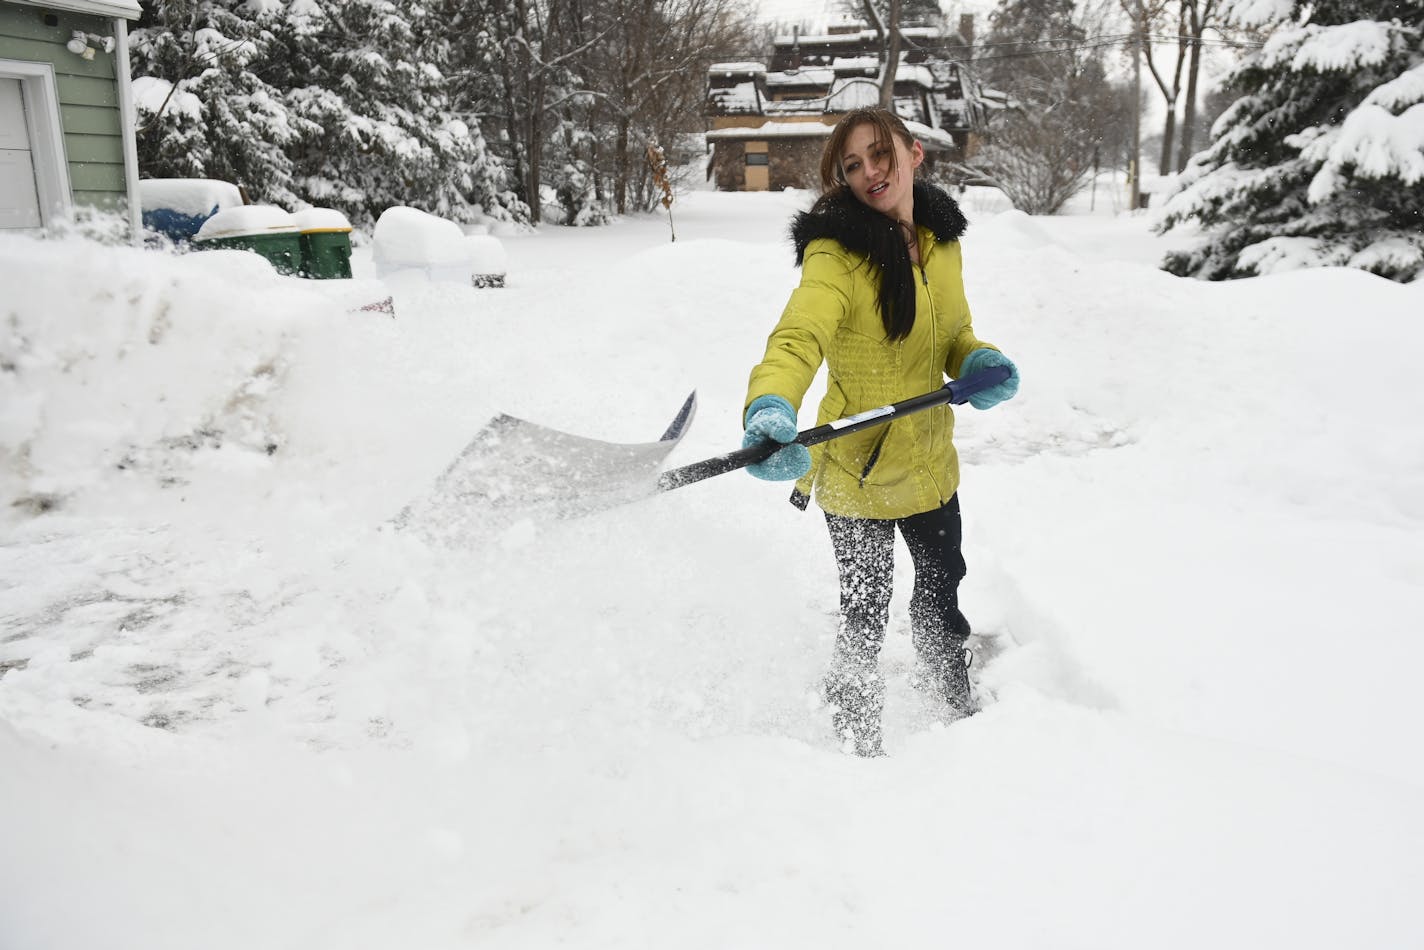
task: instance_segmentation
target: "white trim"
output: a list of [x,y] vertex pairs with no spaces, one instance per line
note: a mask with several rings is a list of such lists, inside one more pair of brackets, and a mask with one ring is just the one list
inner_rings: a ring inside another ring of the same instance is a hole
[[114,34],[116,39],[115,62],[122,135],[122,142],[131,240],[136,247],[142,244],[141,204],[138,185],[139,173],[136,146],[136,111],[131,86],[127,24],[122,18],[114,18]]
[[109,17],[121,17],[125,19],[136,20],[142,15],[138,0],[10,0],[16,4],[41,7],[52,10]]
[[56,80],[53,65],[46,63],[0,59],[0,77],[20,79],[22,98],[34,162],[37,188],[43,225],[49,229],[58,219],[70,216],[73,206],[72,194],[60,115]]

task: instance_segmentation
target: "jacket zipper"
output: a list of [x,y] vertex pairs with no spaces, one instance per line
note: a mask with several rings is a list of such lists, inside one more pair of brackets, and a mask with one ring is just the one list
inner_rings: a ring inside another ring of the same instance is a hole
[[[926,299],[930,306],[931,355],[937,352],[937,322],[933,306],[933,300],[930,292],[926,265],[929,254],[923,254],[919,265],[923,284],[925,288]],[[943,384],[943,368],[937,372],[932,360],[930,371],[932,375],[930,390],[936,389]],[[937,497],[941,503],[945,502],[942,488],[936,480],[931,469],[927,469],[927,475],[933,485]],[[938,411],[930,413],[931,443],[934,442],[937,426]]]
[[[893,423],[886,425],[884,430],[875,444],[859,479],[859,487],[864,488],[867,479],[877,463],[882,449]],[[926,298],[931,304],[930,314],[931,354],[937,350],[937,329],[934,317],[933,302],[928,290],[929,285],[927,273],[924,266],[922,256],[922,262],[915,266],[920,272],[923,285],[926,289]],[[943,496],[940,487],[931,474],[930,479],[935,486],[936,494]],[[933,428],[935,424],[932,416],[931,421],[933,441]]]

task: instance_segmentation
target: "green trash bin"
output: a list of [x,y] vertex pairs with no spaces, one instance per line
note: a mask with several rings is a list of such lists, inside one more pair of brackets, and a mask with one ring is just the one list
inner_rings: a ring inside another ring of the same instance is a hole
[[196,249],[218,249],[222,248],[250,250],[267,259],[280,274],[298,274],[302,264],[301,233],[289,214],[280,208],[262,205],[246,205],[220,210],[205,221],[192,243]]
[[324,208],[309,208],[291,215],[299,230],[301,242],[301,261],[300,276],[313,279],[348,279],[352,278],[351,261],[352,247],[350,237],[352,228],[345,216],[337,210]]

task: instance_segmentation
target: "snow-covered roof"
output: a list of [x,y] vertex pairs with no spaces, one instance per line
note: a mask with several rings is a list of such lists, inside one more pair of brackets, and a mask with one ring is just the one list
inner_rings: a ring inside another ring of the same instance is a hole
[[919,122],[906,120],[905,124],[908,131],[919,141],[928,146],[936,146],[946,149],[952,149],[957,148],[957,144],[950,134],[941,129],[936,129]]
[[772,121],[756,128],[731,128],[709,131],[705,138],[710,142],[786,138],[828,137],[834,127],[818,122],[780,122]]
[[748,62],[738,62],[736,63],[717,63],[710,66],[708,72],[712,75],[759,75],[767,72],[764,63]]
[[760,114],[763,106],[755,81],[750,79],[727,86],[717,86],[708,90],[708,104],[721,114]]
[[854,70],[878,70],[880,65],[878,58],[872,55],[853,57],[837,57],[832,60],[832,68],[838,72]]
[[778,86],[828,86],[835,80],[835,71],[828,67],[814,67],[791,71],[767,73],[765,79],[766,83],[769,87]]
[[878,105],[880,92],[878,83],[864,79],[843,80],[837,82],[827,98],[827,108],[831,111],[844,112],[859,108],[873,107]]
[[[817,34],[783,35],[776,36],[773,41],[774,45],[787,46],[798,44],[809,46],[820,45],[857,45],[876,39],[877,35],[873,29],[866,28],[857,31]],[[902,36],[912,39],[934,39],[943,35],[940,31],[932,27],[907,27],[900,30]]]
[[777,35],[773,40],[773,44],[781,46],[790,46],[794,44],[810,45],[859,44],[875,37],[874,32],[868,29],[854,32],[826,34]]
[[46,9],[110,17],[117,17],[129,20],[137,20],[141,15],[139,0],[12,0],[18,4],[42,7]]
[[935,85],[935,78],[930,69],[923,65],[908,65],[901,64],[896,73],[896,83],[905,83],[916,84],[931,90]]
[[[827,138],[833,130],[834,125],[817,122],[803,122],[771,121],[757,128],[732,128],[713,130],[705,134],[708,142],[801,138]],[[948,133],[916,121],[906,120],[906,129],[918,140],[932,149],[953,149],[957,145]]]

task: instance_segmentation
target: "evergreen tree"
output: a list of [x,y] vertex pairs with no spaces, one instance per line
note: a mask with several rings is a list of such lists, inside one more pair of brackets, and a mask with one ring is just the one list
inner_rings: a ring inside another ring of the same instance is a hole
[[294,164],[288,152],[306,130],[288,113],[281,90],[267,82],[261,71],[266,61],[273,17],[265,12],[253,16],[219,3],[181,0],[167,3],[146,4],[139,26],[132,35],[132,61],[137,82],[157,90],[140,99],[137,139],[140,167],[147,177],[212,177],[246,186],[254,197],[287,205],[297,199],[293,190]]
[[503,163],[489,151],[477,121],[456,115],[443,69],[450,60],[446,26],[429,7],[378,0],[342,0],[284,5],[271,0],[171,0],[150,5],[134,36],[134,73],[167,97],[151,92],[140,103],[140,163],[144,174],[156,177],[211,177],[242,184],[254,200],[294,209],[309,205],[338,208],[359,227],[370,226],[386,207],[409,204],[460,222],[486,215],[522,221],[528,212],[506,185]]
[[1223,280],[1309,266],[1351,266],[1406,283],[1424,274],[1424,12],[1422,0],[1291,0],[1288,13],[1264,47],[1243,62],[1230,81],[1243,94],[1217,121],[1211,147],[1194,158],[1166,206],[1160,230],[1194,219],[1207,230],[1206,240],[1197,248],[1169,255],[1163,266],[1174,274]]
[[307,202],[344,209],[354,221],[373,222],[387,206],[411,205],[458,222],[486,213],[507,219],[523,213],[486,151],[478,126],[453,116],[445,73],[450,57],[447,33],[427,6],[379,0],[329,0],[305,13],[289,12],[283,36],[289,40],[285,54],[273,68],[285,67],[280,83],[286,90],[285,99],[304,131],[295,154],[298,168],[297,189]]
[[538,196],[529,192],[525,170],[527,125],[516,120],[515,93],[518,88],[516,54],[525,35],[525,23],[512,0],[434,0],[436,16],[449,36],[460,38],[449,46],[448,90],[452,112],[479,128],[480,146],[472,174],[478,194],[500,194],[499,203],[514,210],[518,220],[538,220]]

